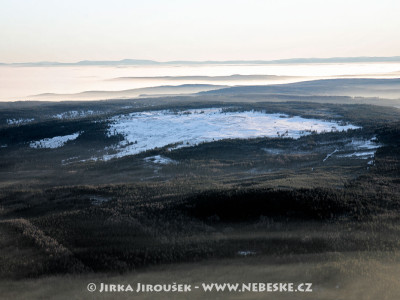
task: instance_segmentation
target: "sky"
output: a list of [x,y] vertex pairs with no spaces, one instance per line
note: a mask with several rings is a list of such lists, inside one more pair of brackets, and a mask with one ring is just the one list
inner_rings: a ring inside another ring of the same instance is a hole
[[400,1],[396,0],[240,0],[139,0],[68,0],[0,0],[0,63],[49,61],[70,62],[85,60],[150,59],[160,61],[183,60],[267,60],[306,57],[395,56],[400,56]]

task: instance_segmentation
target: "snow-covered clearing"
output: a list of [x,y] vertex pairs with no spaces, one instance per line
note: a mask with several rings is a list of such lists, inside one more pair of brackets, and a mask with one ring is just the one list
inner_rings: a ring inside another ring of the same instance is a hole
[[195,146],[201,143],[229,139],[244,139],[262,137],[277,137],[298,139],[302,136],[317,133],[336,131],[346,131],[350,129],[358,129],[359,127],[353,125],[317,119],[308,119],[297,116],[291,117],[284,114],[270,114],[258,111],[226,112],[219,108],[209,108],[207,109],[195,109],[176,112],[167,110],[149,111],[116,116],[110,119],[110,127],[108,131],[109,136],[120,134],[125,138],[112,149],[112,153],[102,156],[104,160],[136,154],[147,150],[169,146],[171,150],[183,147]]

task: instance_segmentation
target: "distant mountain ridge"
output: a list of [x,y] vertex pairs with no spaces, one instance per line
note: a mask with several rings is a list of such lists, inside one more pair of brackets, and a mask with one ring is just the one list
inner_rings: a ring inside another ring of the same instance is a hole
[[120,81],[127,80],[149,80],[172,81],[176,80],[181,81],[192,81],[196,80],[201,81],[232,81],[247,80],[251,81],[260,80],[273,80],[292,79],[298,77],[292,76],[265,75],[250,75],[232,74],[234,75],[220,76],[165,76],[143,77],[120,77],[109,79],[115,81],[122,80]]
[[174,86],[170,85],[142,88],[114,91],[88,91],[72,94],[62,94],[48,93],[30,96],[29,98],[33,100],[85,100],[114,99],[133,98],[141,96],[170,95],[180,95],[185,94],[215,96],[276,95],[299,96],[337,96],[360,97],[379,97],[389,99],[400,99],[400,78],[387,79],[347,78],[345,79],[323,79],[297,82],[293,83],[264,85],[250,85],[234,86],[203,84],[187,84]]
[[11,66],[102,66],[135,65],[199,65],[203,64],[206,65],[215,64],[219,65],[240,64],[296,64],[330,63],[356,63],[379,62],[400,62],[400,56],[395,56],[391,57],[343,57],[321,58],[297,58],[273,60],[239,60],[217,61],[188,61],[184,60],[180,61],[170,61],[162,62],[151,60],[129,59],[125,59],[117,61],[95,61],[85,60],[77,62],[68,63],[44,61],[42,62],[14,63],[0,63],[0,65]]
[[29,96],[30,99],[39,100],[83,100],[106,99],[114,99],[133,98],[141,96],[158,95],[190,94],[198,93],[204,91],[208,91],[228,87],[224,85],[194,84],[183,84],[185,85],[171,86],[172,85],[132,89],[116,91],[86,91],[78,93],[70,94],[44,93],[42,94]]
[[219,89],[200,92],[199,94],[218,95],[235,95],[258,94],[281,94],[292,95],[309,96],[313,95],[328,96],[375,97],[379,97],[396,99],[400,99],[400,78],[386,79],[353,78],[340,79],[324,79],[298,82],[294,83],[266,85],[240,86],[236,86]]

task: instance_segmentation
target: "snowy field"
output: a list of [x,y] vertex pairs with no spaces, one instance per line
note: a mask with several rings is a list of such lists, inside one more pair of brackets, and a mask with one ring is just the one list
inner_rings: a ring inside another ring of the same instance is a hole
[[242,139],[262,137],[273,137],[292,138],[296,139],[309,134],[336,131],[346,131],[350,129],[358,129],[359,127],[347,124],[340,124],[336,122],[314,119],[308,119],[297,116],[291,117],[284,114],[270,114],[256,111],[236,112],[225,112],[217,107],[207,109],[197,109],[175,112],[167,110],[151,111],[116,116],[110,119],[109,136],[120,134],[125,138],[118,145],[114,146],[108,154],[102,157],[106,160],[136,154],[147,150],[169,146],[171,150],[183,147],[194,146],[204,142],[209,142],[227,139]]

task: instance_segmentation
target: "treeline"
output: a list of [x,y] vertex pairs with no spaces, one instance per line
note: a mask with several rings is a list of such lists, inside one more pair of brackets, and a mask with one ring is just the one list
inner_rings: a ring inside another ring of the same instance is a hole
[[108,137],[106,133],[109,124],[105,121],[92,122],[94,120],[49,120],[44,122],[28,124],[6,128],[0,128],[0,144],[6,144],[10,146],[21,145],[29,142],[46,138],[51,138],[57,136],[62,136],[72,134],[78,132],[82,133],[78,139],[85,141],[106,141],[110,139],[113,139],[118,142],[120,137]]

